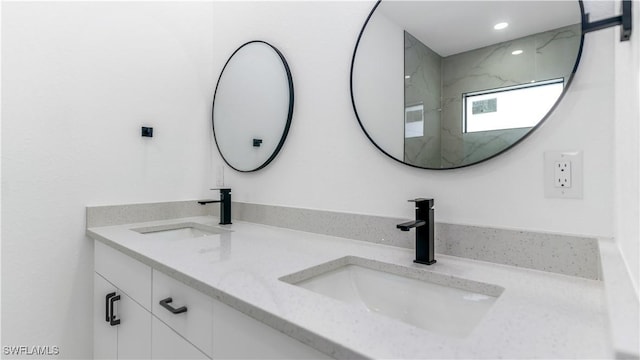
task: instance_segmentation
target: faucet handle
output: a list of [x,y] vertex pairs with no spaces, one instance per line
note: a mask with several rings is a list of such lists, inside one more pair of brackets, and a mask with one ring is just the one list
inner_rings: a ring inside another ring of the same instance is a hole
[[231,188],[213,188],[209,190],[219,190],[220,192],[220,196],[221,200],[224,200],[226,196],[227,197],[231,195]]
[[434,204],[434,199],[432,198],[415,198],[417,199],[408,200],[408,202],[415,202],[417,207],[426,206],[429,208],[433,208]]

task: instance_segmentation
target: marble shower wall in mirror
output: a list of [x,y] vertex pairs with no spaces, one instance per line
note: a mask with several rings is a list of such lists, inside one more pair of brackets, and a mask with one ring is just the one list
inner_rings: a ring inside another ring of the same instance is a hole
[[[478,162],[504,150],[518,141],[531,130],[531,126],[511,129],[473,132],[464,132],[462,119],[463,109],[463,94],[472,92],[561,78],[566,85],[572,73],[576,60],[575,56],[581,43],[581,24],[576,24],[448,56],[442,57],[405,30],[404,36],[405,94],[405,133],[404,162],[420,167],[435,168],[457,167]],[[517,50],[523,51],[518,55],[511,54]]]
[[497,156],[522,141],[545,121],[569,86],[578,66],[584,39],[581,28],[584,11],[582,2],[573,0],[537,1],[494,1],[378,0],[365,21],[355,46],[351,66],[351,99],[356,117],[364,133],[377,148],[392,159],[414,167],[430,169],[452,169],[476,164]]
[[[443,126],[441,117],[442,101],[442,66],[443,58],[409,33],[405,31],[405,53],[404,58],[405,74],[405,132],[404,161],[413,164],[421,164],[426,167],[441,168],[442,136]],[[418,116],[409,116],[417,110]],[[423,111],[420,117],[419,111]]]

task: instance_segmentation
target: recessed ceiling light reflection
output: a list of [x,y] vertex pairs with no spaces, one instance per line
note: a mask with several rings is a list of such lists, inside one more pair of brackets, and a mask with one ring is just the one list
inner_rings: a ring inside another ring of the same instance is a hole
[[495,30],[500,30],[504,29],[510,25],[506,22],[500,22],[502,23],[497,23],[494,27]]
[[409,75],[405,75],[405,79],[409,79],[412,77]]
[[519,55],[523,53],[523,50],[516,50],[512,52],[512,55]]

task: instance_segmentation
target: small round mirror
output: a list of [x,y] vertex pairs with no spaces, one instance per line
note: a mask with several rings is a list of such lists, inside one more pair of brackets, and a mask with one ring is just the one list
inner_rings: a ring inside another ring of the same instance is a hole
[[561,99],[571,81],[579,62],[583,40],[581,26],[583,10],[581,2],[575,0],[537,1],[476,1],[387,0],[376,3],[361,30],[353,55],[351,71],[351,92],[353,107],[362,129],[375,146],[393,159],[414,167],[430,169],[450,169],[468,166],[492,158],[514,146],[540,126]]
[[243,44],[231,55],[223,68],[214,93],[212,117],[213,131],[217,147],[224,161],[235,170],[243,172],[255,171],[263,168],[273,160],[280,150],[286,138],[292,118],[294,99],[292,76],[286,60],[279,50],[266,42],[257,40]]

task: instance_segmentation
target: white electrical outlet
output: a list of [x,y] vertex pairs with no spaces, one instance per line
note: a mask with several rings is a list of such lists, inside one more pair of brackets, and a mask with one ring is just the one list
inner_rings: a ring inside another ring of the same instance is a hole
[[583,155],[582,151],[548,151],[544,153],[544,190],[546,198],[560,198],[583,199]]
[[555,187],[560,188],[571,188],[571,161],[567,160],[562,161],[556,161],[554,164],[554,181]]

